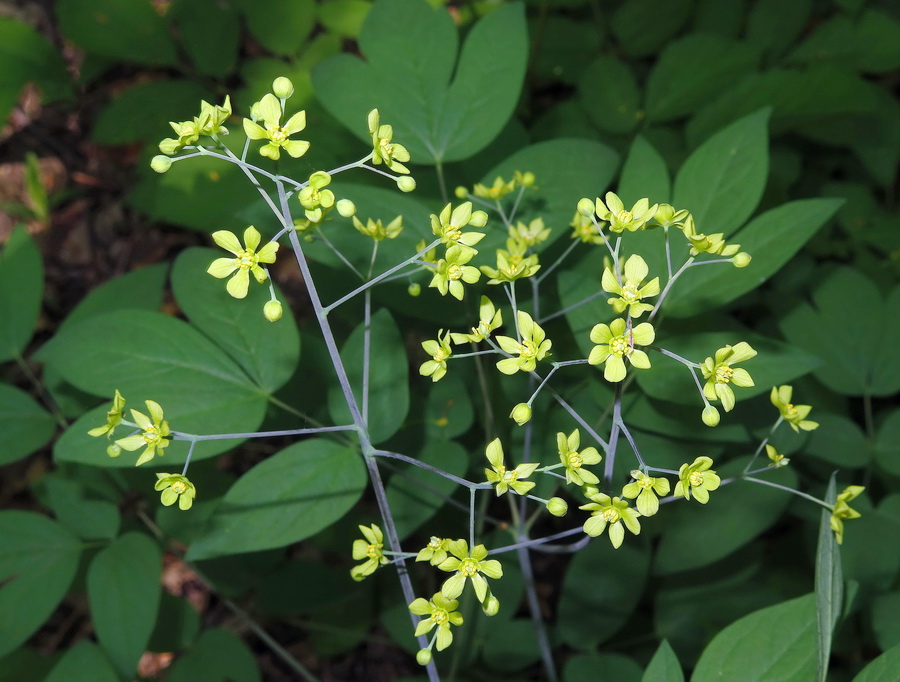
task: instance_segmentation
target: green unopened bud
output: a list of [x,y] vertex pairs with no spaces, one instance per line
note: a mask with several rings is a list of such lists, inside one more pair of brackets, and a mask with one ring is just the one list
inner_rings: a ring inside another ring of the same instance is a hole
[[402,176],[397,179],[397,183],[398,187],[401,191],[406,193],[414,191],[416,187],[416,181],[412,177],[406,176]]
[[469,220],[469,224],[474,227],[479,228],[483,228],[486,224],[488,219],[488,215],[485,211],[477,210],[472,213]]
[[499,600],[494,595],[489,595],[482,604],[482,609],[485,615],[490,616],[494,616],[499,612],[500,606]]
[[253,122],[259,121],[263,117],[260,110],[261,102],[255,102],[250,109],[250,117]]
[[468,189],[464,186],[457,186],[454,191],[454,193],[457,198],[464,199],[468,196]]
[[432,658],[432,653],[430,649],[425,648],[418,651],[416,655],[416,659],[417,663],[423,666],[427,666],[431,662]]
[[732,262],[736,268],[742,268],[746,267],[750,263],[752,259],[751,255],[745,252],[740,252],[732,258]]
[[566,501],[559,497],[553,497],[548,501],[547,506],[548,511],[553,515],[559,517],[565,516],[568,510],[568,505]]
[[713,405],[707,405],[702,412],[702,420],[708,427],[715,427],[720,422],[720,416],[718,411]]
[[356,213],[356,206],[350,199],[341,199],[336,202],[336,207],[339,214],[343,217],[348,218],[354,216]]
[[414,282],[409,284],[408,289],[408,294],[413,297],[418,297],[421,292],[421,286],[418,282]]
[[518,403],[513,409],[509,415],[520,427],[529,421],[530,421],[532,414],[532,409],[527,403]]
[[272,84],[272,92],[278,97],[282,99],[287,99],[293,94],[294,90],[291,80],[286,77],[277,77]]
[[264,316],[268,321],[273,322],[280,320],[283,314],[283,307],[279,300],[269,300],[264,307]]
[[160,142],[159,149],[162,153],[171,156],[178,152],[182,146],[176,139],[170,138],[166,138]]
[[150,166],[156,173],[164,173],[169,170],[172,164],[172,160],[168,156],[158,155],[152,158]]
[[121,455],[122,449],[119,445],[113,443],[107,447],[107,453],[110,458],[116,458]]
[[588,217],[594,215],[595,211],[595,202],[586,197],[579,200],[577,204],[577,212],[581,215]]
[[520,174],[518,179],[522,186],[528,188],[533,187],[536,181],[536,177],[534,173],[529,171]]

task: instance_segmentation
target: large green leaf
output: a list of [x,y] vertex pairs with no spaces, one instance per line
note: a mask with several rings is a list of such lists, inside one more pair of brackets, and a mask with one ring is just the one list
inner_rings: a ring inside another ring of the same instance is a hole
[[159,606],[161,585],[162,553],[156,543],[147,536],[136,532],[129,532],[119,538],[97,555],[90,564],[87,575],[87,589],[94,630],[101,644],[113,661],[119,673],[131,679],[135,675],[138,662],[146,647],[154,628]]
[[120,678],[100,647],[88,640],[81,640],[65,652],[62,657],[53,668],[49,675],[45,678],[45,682],[119,682]]
[[[216,77],[223,77],[230,73],[235,66],[240,40],[240,27],[238,15],[232,3],[222,3],[217,0],[181,0],[173,3],[169,15],[179,30],[182,45],[201,74]],[[286,31],[296,28],[296,24],[292,25],[288,21],[268,22],[270,33],[279,30]],[[256,2],[257,15],[266,16],[266,11],[261,2]],[[301,3],[293,2],[288,5],[296,7]],[[283,14],[278,14],[280,20],[285,18]]]
[[660,644],[656,652],[645,670],[641,682],[684,682],[684,674],[677,656],[667,640],[663,640]]
[[0,441],[4,444],[0,454],[0,466],[17,460],[39,449],[49,441],[55,430],[55,422],[49,414],[26,393],[7,384],[0,383]]
[[890,14],[870,8],[855,20],[843,14],[838,14],[820,25],[789,56],[790,61],[801,63],[828,61],[851,67],[864,72],[882,73],[900,69],[900,24]]
[[816,654],[814,596],[808,595],[757,611],[728,626],[714,638],[702,655],[691,678],[692,682],[745,682],[749,680],[765,680],[773,682],[786,682],[815,679]]
[[5,656],[26,641],[52,613],[67,592],[76,572],[82,548],[81,542],[60,524],[40,515],[16,510],[0,512],[0,536],[3,540],[0,550],[0,657]]
[[870,663],[857,675],[853,678],[853,682],[883,682],[892,678],[900,667],[900,644],[897,644]]
[[382,122],[393,126],[396,141],[407,147],[415,163],[448,162],[468,158],[489,144],[501,131],[517,104],[527,59],[527,39],[522,4],[516,3],[502,5],[477,22],[468,34],[457,62],[458,36],[452,19],[443,7],[435,9],[420,0],[383,0],[373,5],[359,35],[359,47],[366,60],[345,53],[318,65],[312,76],[317,95],[328,111],[363,140],[368,140],[365,124],[369,110],[378,107]]
[[625,0],[616,10],[612,17],[611,27],[612,32],[622,49],[631,57],[643,57],[652,54],[675,36],[690,18],[693,4],[690,0],[672,0],[662,3],[655,0]]
[[[194,326],[213,340],[262,388],[273,393],[287,382],[295,371],[300,355],[300,339],[293,313],[285,302],[283,317],[275,323],[267,321],[263,314],[263,307],[270,297],[267,285],[257,286],[254,281],[246,298],[238,300],[228,294],[223,281],[214,278],[205,272],[214,259],[222,257],[223,252],[210,249],[193,248],[182,252],[176,260],[171,277],[173,292],[179,305]],[[283,301],[283,295],[276,289],[276,294]],[[290,251],[283,257],[292,257]]]
[[631,206],[641,198],[647,197],[651,203],[668,203],[670,199],[671,181],[665,161],[656,149],[643,136],[637,136],[632,143],[623,165],[616,192],[625,205]]
[[[376,444],[385,441],[398,431],[404,422],[409,409],[409,392],[408,361],[405,346],[399,330],[388,309],[381,309],[371,317],[368,345],[366,339],[365,321],[359,324],[344,344],[340,354],[358,405],[361,411],[367,408],[366,420],[371,441]],[[329,411],[336,425],[353,423],[350,410],[339,384],[329,387],[328,396]],[[366,366],[368,366],[368,396],[363,396],[363,388],[366,384]],[[370,358],[365,357],[367,344]]]
[[188,651],[178,659],[171,669],[169,677],[169,682],[195,682],[199,680],[206,682],[258,682],[261,678],[254,656],[245,643],[234,634],[226,630],[216,628],[206,630]]
[[[821,682],[825,682],[827,676],[831,652],[832,639],[841,614],[843,595],[843,582],[840,551],[833,531],[830,526],[831,514],[829,509],[822,509],[821,516],[816,561],[815,588],[817,620],[817,679]],[[824,501],[830,505],[834,505],[836,500],[836,490],[835,475],[832,474]]]
[[48,505],[60,522],[80,537],[86,539],[101,539],[110,540],[116,537],[119,531],[121,517],[117,506],[110,501],[91,498],[77,481],[57,472],[45,475],[43,482],[46,486],[48,497]]
[[358,500],[367,481],[366,470],[359,453],[330,441],[314,438],[291,445],[253,467],[231,487],[210,519],[204,534],[191,545],[187,558],[196,560],[286,546],[311,536],[340,519]]
[[0,319],[4,320],[0,328],[0,362],[21,356],[25,347],[31,338],[40,310],[43,291],[43,263],[40,252],[34,242],[23,227],[18,227],[13,231],[0,254]]
[[289,55],[297,52],[304,44],[315,23],[316,13],[316,3],[312,0],[236,0],[244,13],[248,28],[258,42],[267,49],[279,55]]
[[788,4],[781,0],[759,0],[753,3],[747,15],[747,40],[761,48],[765,54],[777,57],[781,55],[808,26],[812,0],[794,0]]
[[579,101],[590,121],[601,130],[616,134],[627,133],[634,129],[644,114],[640,109],[641,93],[632,69],[626,64],[611,56],[601,56],[587,67],[579,80],[578,89]]
[[806,199],[787,203],[758,216],[729,240],[740,244],[742,250],[754,257],[747,267],[738,270],[729,264],[690,267],[674,286],[670,296],[664,304],[665,312],[679,318],[704,313],[721,306],[758,287],[782,267],[835,213],[843,202],[839,199]]

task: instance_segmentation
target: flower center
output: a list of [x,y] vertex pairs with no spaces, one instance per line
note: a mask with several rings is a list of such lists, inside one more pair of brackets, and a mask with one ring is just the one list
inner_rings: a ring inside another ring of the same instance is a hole
[[235,261],[236,265],[243,270],[247,270],[257,265],[258,263],[258,257],[253,251],[245,250],[246,251],[241,251]]
[[690,474],[689,479],[690,484],[694,487],[698,487],[702,486],[704,481],[702,472],[695,472]]
[[267,129],[267,137],[273,144],[282,145],[288,140],[288,136],[284,129],[279,126],[272,126]]
[[478,573],[479,565],[475,560],[468,558],[463,560],[459,567],[459,572],[466,576],[470,578],[474,576]]
[[576,469],[580,468],[582,466],[583,462],[582,458],[579,453],[573,451],[568,453],[567,454],[567,465],[569,468]]
[[628,281],[621,289],[621,297],[629,302],[634,302],[640,300],[641,297],[638,292],[637,288],[635,284]]
[[381,550],[383,545],[380,543],[376,544],[368,544],[366,552],[367,557],[374,559],[378,559],[383,555]]
[[620,356],[628,356],[634,351],[626,336],[616,336],[609,340],[609,348],[611,353]]
[[655,483],[655,479],[647,477],[648,478],[643,478],[635,482],[643,489],[647,489],[652,488]]
[[154,425],[150,425],[144,432],[143,437],[145,441],[148,445],[154,445],[160,441],[160,435],[158,427]]
[[620,520],[620,514],[614,507],[609,507],[604,509],[602,513],[603,518],[609,523],[614,523]]
[[785,411],[786,415],[790,417],[796,415],[797,411],[794,405],[789,403],[785,405]]
[[449,279],[454,280],[458,280],[462,278],[463,271],[461,267],[455,264],[448,267],[447,275]]
[[179,495],[185,492],[186,486],[184,482],[180,481],[176,481],[171,485],[171,489]]
[[615,216],[618,222],[623,223],[630,223],[633,219],[633,214],[629,211],[623,210],[618,212]]
[[443,348],[439,348],[437,352],[433,356],[434,361],[439,362],[443,362],[448,358],[450,354]]
[[716,382],[721,384],[725,384],[730,382],[732,378],[733,374],[733,370],[730,366],[726,365],[720,365],[716,370]]
[[523,357],[535,357],[537,353],[537,348],[533,341],[528,339],[524,339],[519,346],[518,350],[519,354]]
[[445,623],[448,619],[448,614],[446,610],[440,609],[435,609],[431,615],[431,620],[439,626]]
[[434,550],[439,549],[442,543],[442,539],[432,535],[428,544],[428,547]]

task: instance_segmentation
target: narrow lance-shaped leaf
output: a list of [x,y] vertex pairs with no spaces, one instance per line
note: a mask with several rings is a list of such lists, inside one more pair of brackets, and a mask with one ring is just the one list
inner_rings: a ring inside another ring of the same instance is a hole
[[[830,524],[831,512],[823,508],[821,515],[816,562],[815,587],[816,598],[818,647],[817,670],[817,679],[821,682],[825,682],[828,672],[832,640],[841,612],[843,593],[843,584],[840,551]],[[832,473],[825,497],[825,503],[832,505],[836,502],[836,474]]]

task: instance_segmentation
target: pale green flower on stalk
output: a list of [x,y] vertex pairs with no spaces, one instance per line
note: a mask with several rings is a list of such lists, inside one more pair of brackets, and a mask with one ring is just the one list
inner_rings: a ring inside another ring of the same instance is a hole
[[501,496],[509,489],[520,495],[525,495],[535,486],[534,482],[520,480],[529,477],[539,465],[538,463],[523,463],[512,469],[507,469],[504,464],[504,455],[500,438],[496,438],[487,445],[485,453],[492,468],[484,470],[488,482],[494,484],[497,497]]
[[430,601],[423,598],[417,598],[409,606],[409,611],[415,615],[424,616],[417,625],[414,636],[418,637],[426,634],[436,627],[435,644],[438,651],[442,651],[451,645],[453,638],[453,634],[451,630],[451,625],[459,626],[463,624],[463,615],[457,611],[459,602],[454,599],[448,599],[439,592],[434,595]]
[[125,403],[125,399],[116,388],[113,404],[111,408],[107,413],[107,423],[102,426],[94,428],[88,431],[88,435],[95,437],[105,435],[110,439],[116,427],[122,422]]
[[742,368],[734,368],[733,365],[750,359],[756,356],[757,352],[747,342],[741,342],[733,346],[728,345],[716,351],[715,357],[709,357],[700,365],[701,372],[706,382],[703,388],[704,395],[709,401],[721,400],[723,408],[726,412],[730,411],[734,408],[735,402],[734,394],[730,384],[740,387],[751,387],[755,385],[749,373]]
[[452,356],[452,350],[449,342],[450,336],[449,332],[445,334],[441,329],[438,334],[438,339],[422,342],[422,347],[431,358],[420,366],[419,371],[420,375],[425,376],[430,376],[433,382],[439,381],[447,372],[447,360]]
[[781,416],[791,427],[795,432],[815,430],[819,425],[817,422],[806,419],[812,408],[808,405],[796,405],[791,402],[793,388],[789,385],[784,385],[779,387],[773,387],[770,394],[770,400],[774,406],[778,409]]
[[664,228],[673,227],[671,226],[681,227],[690,214],[684,209],[676,211],[670,204],[659,204],[655,215],[654,216],[654,221]]
[[502,567],[498,560],[487,560],[488,552],[483,544],[477,545],[469,551],[468,543],[462,539],[449,542],[448,551],[452,555],[438,565],[438,569],[455,574],[444,582],[440,590],[442,595],[448,599],[456,599],[463,591],[466,581],[470,581],[474,589],[479,602],[483,603],[490,592],[486,578],[497,579],[501,578],[503,574]]
[[369,133],[372,139],[373,155],[373,162],[376,166],[382,163],[391,171],[402,174],[408,174],[410,170],[402,163],[410,161],[410,155],[407,149],[402,145],[392,141],[393,133],[392,125],[380,125],[380,115],[377,109],[373,109],[368,115],[367,120]]
[[493,331],[502,324],[502,311],[496,309],[494,305],[487,296],[483,295],[480,300],[479,311],[479,324],[472,328],[471,332],[467,334],[461,333],[451,333],[451,338],[454,344],[473,343],[477,343],[490,337]]
[[519,403],[514,406],[509,415],[509,417],[515,421],[518,426],[522,426],[530,421],[532,416],[532,407],[526,403]]
[[429,542],[426,547],[419,551],[415,559],[416,562],[427,561],[432,565],[436,566],[443,562],[448,556],[449,539],[431,536]]
[[310,177],[307,186],[300,190],[298,194],[298,200],[305,210],[305,217],[313,223],[320,223],[325,213],[335,205],[335,194],[330,190],[324,189],[331,181],[331,177],[326,171],[316,171]]
[[457,245],[448,248],[444,258],[439,260],[436,265],[436,270],[428,287],[437,288],[441,295],[449,293],[458,300],[462,300],[464,296],[464,283],[473,284],[480,279],[481,273],[476,267],[467,265],[477,252],[473,249]]
[[647,224],[656,214],[659,205],[650,205],[648,198],[643,198],[636,202],[630,210],[626,210],[622,201],[614,192],[607,192],[605,202],[597,198],[595,204],[595,211],[599,219],[609,222],[609,228],[611,232],[620,233],[625,230],[632,231],[645,228]]
[[181,510],[187,510],[191,508],[196,494],[196,490],[194,484],[186,477],[179,474],[157,473],[157,481],[154,487],[156,491],[161,491],[161,503],[165,506],[171,506],[177,501]]
[[306,116],[305,111],[300,111],[289,118],[285,124],[281,127],[282,107],[280,101],[274,94],[268,93],[254,106],[253,111],[259,120],[263,121],[264,127],[250,119],[243,118],[243,128],[248,138],[252,140],[267,140],[265,144],[259,150],[262,156],[275,160],[279,160],[282,149],[295,159],[304,155],[310,146],[308,141],[290,139],[291,135],[301,131],[306,127]]
[[475,252],[472,247],[485,237],[485,233],[473,232],[464,233],[463,229],[468,226],[479,228],[484,227],[488,217],[485,211],[472,211],[472,203],[467,201],[452,209],[452,204],[447,204],[439,215],[431,214],[431,225],[433,234],[441,239],[442,243],[448,247],[459,246]]
[[567,436],[562,432],[558,432],[556,436],[558,453],[561,461],[565,468],[565,475],[567,483],[572,483],[579,486],[590,485],[595,485],[599,484],[599,478],[591,471],[582,467],[597,464],[603,459],[598,450],[592,446],[580,451],[580,431],[576,428]]
[[115,441],[118,446],[127,451],[134,451],[145,446],[144,451],[138,459],[135,466],[139,466],[153,459],[155,455],[164,456],[164,448],[168,446],[170,442],[167,437],[170,433],[170,428],[168,423],[164,418],[163,410],[159,404],[151,400],[146,400],[145,404],[149,412],[149,417],[134,409],[130,410],[133,421],[143,431]]
[[585,215],[577,210],[569,226],[573,228],[572,239],[578,239],[584,243],[595,244],[602,244],[605,240],[589,215]]
[[732,263],[737,267],[742,268],[748,266],[751,260],[750,255],[744,252],[739,252],[740,244],[726,244],[723,233],[708,235],[696,232],[695,222],[692,216],[688,215],[683,224],[679,226],[690,244],[690,256],[695,257],[702,253],[706,253],[732,259]]
[[353,580],[359,582],[376,571],[381,566],[389,563],[389,559],[383,555],[383,534],[379,526],[372,524],[368,527],[360,525],[358,527],[364,538],[354,540],[352,548],[352,558],[357,561],[364,560],[364,563],[354,566],[350,572]]
[[398,216],[386,225],[383,225],[381,219],[373,220],[370,217],[364,225],[355,215],[352,219],[355,229],[362,234],[371,238],[377,242],[387,239],[395,239],[403,231],[402,216]]
[[768,457],[772,462],[775,468],[779,468],[789,465],[790,459],[783,454],[779,453],[775,447],[769,444],[766,444],[765,449]]
[[591,517],[584,522],[583,529],[586,534],[593,537],[599,536],[609,527],[608,533],[612,546],[616,549],[620,547],[624,539],[625,527],[634,535],[639,534],[641,529],[639,520],[640,512],[630,508],[627,502],[617,497],[610,498],[607,494],[597,493],[590,497],[591,503],[580,506],[580,509],[593,512]]
[[643,258],[636,254],[632,254],[625,262],[621,284],[608,266],[604,269],[601,282],[603,290],[616,295],[616,297],[610,297],[607,302],[611,305],[616,313],[620,314],[627,310],[630,316],[636,318],[653,309],[653,305],[642,302],[644,298],[656,296],[660,293],[659,278],[655,277],[645,284],[643,282],[650,270]]
[[491,186],[487,186],[481,183],[476,183],[473,188],[472,194],[477,197],[496,201],[501,199],[513,191],[516,187],[516,183],[514,179],[508,181],[504,180],[501,176],[497,176]]
[[506,243],[507,250],[500,249],[496,250],[497,267],[481,266],[481,270],[489,279],[487,284],[498,284],[516,281],[534,275],[540,268],[537,254],[526,255],[528,247],[524,242],[519,242],[514,239],[508,239]]
[[517,314],[518,328],[522,338],[521,342],[507,336],[496,336],[496,342],[504,351],[517,357],[506,358],[497,362],[497,367],[500,372],[510,375],[520,371],[530,372],[535,370],[536,362],[545,358],[549,353],[552,343],[546,336],[543,330],[526,311],[518,310]]
[[627,372],[624,360],[627,358],[632,366],[639,369],[648,369],[652,365],[646,353],[635,347],[651,344],[655,339],[655,332],[652,325],[647,322],[641,323],[629,330],[624,318],[618,318],[609,324],[601,323],[594,326],[590,334],[591,341],[598,345],[591,350],[587,362],[592,365],[604,364],[604,378],[613,384],[624,380]]
[[517,221],[514,225],[510,225],[508,229],[509,238],[527,246],[532,247],[541,243],[547,240],[551,233],[551,228],[546,228],[542,218],[538,217],[527,224],[521,221]]
[[164,139],[159,146],[160,150],[165,154],[170,156],[176,153],[186,146],[191,145],[198,141],[200,136],[225,135],[229,133],[224,124],[232,114],[230,97],[226,96],[224,105],[213,105],[201,100],[201,114],[188,121],[178,122],[169,122],[177,137]]
[[709,501],[709,492],[717,489],[720,484],[720,477],[712,470],[713,460],[707,456],[696,457],[692,464],[682,464],[679,470],[679,479],[675,487],[674,496],[690,500],[692,496],[700,503],[705,504]]
[[233,275],[226,285],[226,289],[231,296],[241,299],[246,297],[249,286],[249,277],[251,272],[258,283],[264,283],[269,276],[259,263],[274,264],[279,246],[278,242],[270,242],[257,251],[262,235],[251,225],[244,231],[244,246],[242,247],[236,235],[228,231],[223,230],[212,233],[212,237],[217,245],[234,254],[235,258],[219,258],[212,262],[207,271],[211,275],[220,279]]
[[635,505],[642,516],[648,517],[657,514],[659,507],[659,502],[658,498],[667,495],[670,489],[670,482],[664,477],[651,477],[639,470],[633,470],[631,474],[633,481],[623,487],[622,496],[631,499],[636,499]]
[[865,486],[849,486],[837,496],[830,519],[830,527],[835,533],[837,543],[842,544],[843,538],[844,520],[859,518],[861,514],[849,506],[849,503],[857,497],[865,490]]

